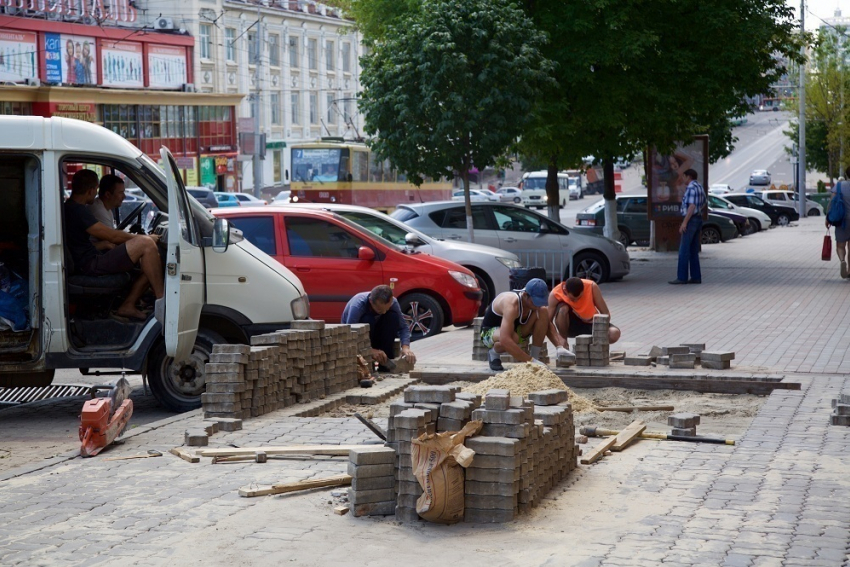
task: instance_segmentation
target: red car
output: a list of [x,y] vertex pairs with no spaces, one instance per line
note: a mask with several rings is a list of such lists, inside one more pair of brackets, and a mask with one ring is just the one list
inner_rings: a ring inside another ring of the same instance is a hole
[[328,211],[280,207],[241,207],[228,209],[213,209],[212,214],[226,219],[243,233],[244,238],[291,270],[301,281],[309,297],[311,318],[339,323],[345,305],[357,293],[370,290],[381,283],[390,285],[410,326],[413,340],[435,334],[447,325],[468,326],[477,315],[482,296],[474,273],[455,263],[425,254],[412,252],[395,245]]

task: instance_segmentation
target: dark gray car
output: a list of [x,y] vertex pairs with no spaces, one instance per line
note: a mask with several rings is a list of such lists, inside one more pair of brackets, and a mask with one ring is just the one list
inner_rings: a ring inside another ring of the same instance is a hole
[[213,191],[209,189],[201,187],[187,187],[187,192],[206,208],[218,208],[218,201]]

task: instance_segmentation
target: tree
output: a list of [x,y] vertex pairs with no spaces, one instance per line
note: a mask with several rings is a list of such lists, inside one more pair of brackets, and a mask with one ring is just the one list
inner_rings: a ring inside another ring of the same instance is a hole
[[543,85],[550,81],[551,64],[542,57],[540,49],[543,40],[523,11],[507,0],[424,0],[419,4],[387,22],[364,28],[380,30],[370,44],[371,52],[362,58],[360,109],[364,112],[367,133],[378,136],[372,140],[372,148],[381,158],[387,158],[417,186],[427,178],[462,176],[465,195],[467,224],[470,242],[474,240],[469,191],[469,171],[474,166],[481,170],[495,163],[522,131],[528,120],[531,108]]

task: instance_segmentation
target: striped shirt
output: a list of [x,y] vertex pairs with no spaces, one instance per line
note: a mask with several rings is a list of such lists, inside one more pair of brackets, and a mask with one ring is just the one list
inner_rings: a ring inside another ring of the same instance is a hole
[[695,208],[694,215],[695,216],[699,215],[706,202],[705,192],[702,186],[695,180],[693,180],[688,184],[682,201],[681,210],[681,215],[686,217],[689,205],[693,204]]

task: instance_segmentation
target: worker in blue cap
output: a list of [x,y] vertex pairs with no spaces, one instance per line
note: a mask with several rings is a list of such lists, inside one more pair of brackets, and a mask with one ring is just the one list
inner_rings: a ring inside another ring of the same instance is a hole
[[[548,315],[548,303],[549,291],[545,282],[537,277],[528,282],[523,289],[504,292],[498,295],[487,309],[483,318],[480,337],[482,341],[489,349],[488,357],[490,369],[494,371],[504,371],[500,355],[506,352],[519,361],[543,364],[538,358],[547,335],[556,347],[566,347],[563,340],[554,328]],[[522,349],[530,340],[531,344],[527,353]]]

